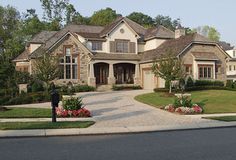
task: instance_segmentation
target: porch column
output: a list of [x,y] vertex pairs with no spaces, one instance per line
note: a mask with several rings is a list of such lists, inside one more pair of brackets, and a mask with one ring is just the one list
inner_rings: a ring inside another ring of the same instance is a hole
[[140,85],[140,73],[139,66],[138,62],[135,66],[135,70],[134,83],[136,85]]
[[96,79],[94,75],[94,63],[92,62],[90,62],[89,66],[89,70],[88,85],[91,86],[96,87]]
[[110,63],[109,66],[109,73],[108,80],[108,84],[111,85],[115,84],[116,81],[114,76],[114,72],[113,63]]

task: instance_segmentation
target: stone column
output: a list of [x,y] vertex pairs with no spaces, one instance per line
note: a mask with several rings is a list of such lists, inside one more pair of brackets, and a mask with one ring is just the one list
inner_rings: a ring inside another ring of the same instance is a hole
[[92,62],[90,62],[89,66],[89,70],[88,85],[91,86],[96,87],[96,79],[94,75],[94,63]]
[[140,85],[140,75],[139,64],[136,64],[135,67],[135,71],[134,84],[136,85]]
[[109,70],[108,83],[110,85],[114,85],[116,81],[114,76],[114,72],[113,63],[110,63],[109,66]]

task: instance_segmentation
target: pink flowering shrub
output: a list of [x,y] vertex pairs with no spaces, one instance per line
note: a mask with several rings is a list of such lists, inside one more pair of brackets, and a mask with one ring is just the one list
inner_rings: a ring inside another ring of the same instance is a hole
[[78,97],[77,98],[71,97],[67,97],[62,100],[62,107],[57,107],[56,109],[56,113],[58,117],[91,117],[91,115],[90,111],[86,109],[83,107],[82,98]]
[[84,108],[81,108],[77,110],[68,110],[58,107],[56,109],[56,113],[58,117],[91,117],[91,115],[90,111]]
[[194,104],[190,107],[183,107],[185,106],[177,107],[176,108],[171,104],[170,104],[166,106],[162,109],[166,110],[170,112],[175,112],[181,114],[199,114],[203,112],[203,111],[202,107],[196,104]]

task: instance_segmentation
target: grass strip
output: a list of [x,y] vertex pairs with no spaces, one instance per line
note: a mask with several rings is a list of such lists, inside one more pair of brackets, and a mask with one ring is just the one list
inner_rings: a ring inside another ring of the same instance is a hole
[[86,128],[94,124],[96,122],[90,121],[78,121],[68,122],[62,121],[64,122],[58,122],[54,123],[50,122],[4,122],[0,123],[0,130],[15,130],[32,129],[57,129],[74,128]]

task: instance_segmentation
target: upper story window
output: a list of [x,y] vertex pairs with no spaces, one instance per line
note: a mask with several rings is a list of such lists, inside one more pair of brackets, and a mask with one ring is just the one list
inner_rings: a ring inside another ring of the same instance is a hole
[[229,71],[233,70],[232,69],[232,66],[230,64],[229,66]]
[[236,56],[235,51],[234,49],[233,51],[233,57],[235,57]]
[[102,50],[102,42],[98,41],[92,41],[92,50]]
[[129,44],[129,41],[123,40],[117,40],[116,43],[116,52],[123,53],[128,53],[129,51],[129,46],[128,48]]
[[65,51],[64,56],[60,57],[60,66],[61,72],[60,79],[77,79],[78,77],[77,72],[78,74],[78,63],[77,58],[78,60],[77,56],[73,55],[72,54],[72,47],[65,47],[64,51],[64,53]]

